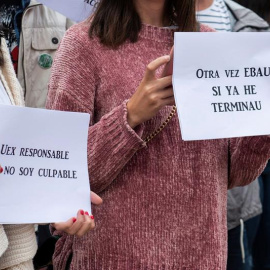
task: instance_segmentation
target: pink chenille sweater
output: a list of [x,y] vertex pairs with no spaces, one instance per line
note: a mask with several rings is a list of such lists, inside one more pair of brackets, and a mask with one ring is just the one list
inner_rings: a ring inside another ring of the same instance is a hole
[[[68,257],[73,254],[70,270],[226,270],[227,246],[226,208],[228,187],[248,184],[260,174],[270,156],[270,140],[269,136],[201,141],[182,141],[178,118],[175,116],[164,130],[147,144],[143,141],[147,136],[160,126],[170,113],[171,107],[164,108],[152,119],[139,126],[134,130],[128,125],[126,103],[133,94],[143,78],[145,69],[148,63],[161,56],[168,54],[173,44],[173,29],[143,25],[138,42],[134,43],[127,42],[115,50],[111,49],[100,44],[98,38],[90,39],[88,35],[89,26],[86,22],[73,26],[66,34],[57,53],[50,83],[47,105],[48,109],[91,113],[92,117],[88,141],[88,159],[91,188],[103,198],[104,202],[101,206],[92,208],[96,221],[96,229],[81,238],[63,235],[57,243],[54,258],[54,270],[64,270]],[[213,30],[201,25],[201,32]]]

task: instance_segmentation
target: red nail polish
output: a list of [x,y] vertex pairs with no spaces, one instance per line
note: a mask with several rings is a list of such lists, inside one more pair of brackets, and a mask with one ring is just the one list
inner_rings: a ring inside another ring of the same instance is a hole
[[75,223],[77,219],[75,218],[72,219],[73,223]]
[[0,173],[3,173],[3,169],[4,168],[0,167]]
[[81,215],[84,215],[84,211],[82,210],[80,211]]
[[84,212],[86,213],[84,214],[89,216],[89,213],[88,212]]
[[90,218],[94,220],[94,216],[92,215]]

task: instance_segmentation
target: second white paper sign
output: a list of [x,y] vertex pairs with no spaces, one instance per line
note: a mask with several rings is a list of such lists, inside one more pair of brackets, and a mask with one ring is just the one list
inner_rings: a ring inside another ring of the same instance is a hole
[[174,72],[173,77],[174,89],[183,140],[199,140],[225,138],[246,136],[265,135],[270,134],[270,46],[270,33],[176,33],[174,51]]

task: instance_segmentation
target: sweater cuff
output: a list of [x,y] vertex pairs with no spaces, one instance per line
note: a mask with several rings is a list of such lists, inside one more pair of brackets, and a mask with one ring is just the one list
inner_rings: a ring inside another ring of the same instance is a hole
[[145,140],[144,142],[142,139],[142,137],[144,129],[143,123],[135,127],[135,129],[132,129],[129,124],[127,120],[128,116],[128,112],[127,107],[128,100],[126,100],[122,103],[123,115],[123,130],[124,132],[128,139],[129,137],[130,142],[139,148],[142,148],[146,146]]

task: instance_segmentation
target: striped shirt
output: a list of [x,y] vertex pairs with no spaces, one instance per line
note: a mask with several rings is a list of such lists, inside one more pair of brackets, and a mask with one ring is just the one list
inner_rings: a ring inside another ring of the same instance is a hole
[[201,23],[205,24],[218,31],[229,32],[233,31],[232,30],[232,26],[231,24],[229,11],[224,1],[225,0],[214,0],[212,5],[208,8],[204,10],[197,12],[197,20]]

